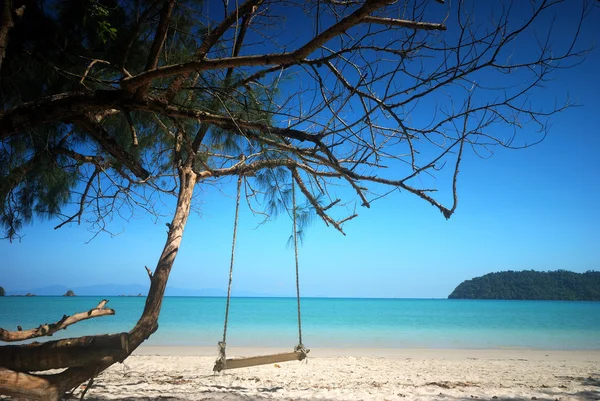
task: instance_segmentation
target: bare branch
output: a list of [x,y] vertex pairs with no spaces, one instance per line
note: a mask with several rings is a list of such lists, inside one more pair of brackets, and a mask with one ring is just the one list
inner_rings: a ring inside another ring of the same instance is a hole
[[268,54],[256,56],[245,56],[187,62],[182,64],[160,67],[121,81],[122,87],[129,91],[132,91],[156,78],[182,74],[193,71],[201,71],[235,67],[246,66],[285,65],[293,64],[305,58],[322,45],[335,37],[340,35],[352,27],[360,23],[362,19],[374,11],[388,4],[390,0],[372,0],[365,3],[362,7],[318,35],[297,50],[289,53],[277,54]]
[[340,232],[344,235],[345,234],[339,223],[332,219],[324,210],[313,196],[310,190],[306,186],[295,168],[291,168],[290,170],[295,181],[298,185],[301,191],[308,200],[315,210],[318,215],[322,218],[326,225],[330,224]]
[[[160,53],[166,38],[173,8],[175,4],[175,0],[165,0],[160,15],[160,19],[155,34],[146,65],[146,70],[150,70],[157,67]],[[137,90],[136,95],[140,98],[144,96],[146,91],[149,87],[149,83],[143,85]]]
[[83,84],[86,78],[93,66],[97,63],[102,63],[110,65],[110,64],[108,61],[99,59],[95,59],[93,60],[92,60],[86,69],[82,77],[81,78],[80,83]]
[[88,116],[76,122],[83,127],[102,147],[114,157],[125,165],[140,179],[143,180],[149,178],[150,174],[145,168],[119,145],[104,128],[100,123],[94,121],[92,117]]
[[73,215],[64,221],[60,224],[54,227],[55,230],[58,229],[74,220],[77,217],[79,225],[81,221],[81,217],[84,211],[90,189],[93,183],[100,171],[100,170],[97,166],[93,173],[90,177],[87,183],[83,193],[80,198],[78,211]]
[[65,329],[69,326],[84,320],[102,316],[115,315],[115,310],[105,307],[107,300],[102,300],[97,306],[89,311],[77,313],[71,316],[65,315],[58,321],[55,323],[41,325],[38,327],[33,329],[13,332],[0,328],[0,340],[7,342],[23,341],[24,340],[45,336],[51,336],[57,331]]
[[[203,60],[209,51],[218,41],[226,31],[235,22],[241,17],[247,22],[242,24],[247,26],[249,19],[246,20],[249,16],[263,0],[248,0],[231,13],[214,29],[209,33],[195,53],[194,58],[196,60]],[[188,76],[189,71],[176,77],[171,84],[165,94],[167,101],[171,102],[175,96],[180,90],[183,83]],[[244,35],[241,33],[238,39],[241,45]],[[234,49],[234,56],[238,56],[239,48],[236,53]]]
[[217,42],[231,25],[240,18],[252,13],[255,9],[263,0],[247,0],[246,2],[239,6],[232,12],[214,29],[209,34],[202,43],[195,54],[195,58],[203,59],[209,51]]
[[363,22],[367,23],[387,25],[388,26],[395,26],[413,29],[418,30],[447,30],[446,25],[438,23],[433,23],[414,21],[398,19],[368,16],[363,18]]
[[149,277],[150,281],[151,283],[152,281],[153,275],[150,269],[146,266],[145,267],[145,268]]
[[60,121],[66,121],[83,116],[87,113],[95,113],[109,109],[114,109],[116,104],[124,103],[124,97],[122,92],[114,90],[99,90],[83,92],[69,92],[50,96],[22,104],[11,109],[0,112],[0,141],[15,134],[38,126],[45,123]]
[[132,140],[132,146],[137,147],[139,143],[138,141],[137,134],[132,118],[130,113],[126,111],[125,113],[124,113],[130,129]]

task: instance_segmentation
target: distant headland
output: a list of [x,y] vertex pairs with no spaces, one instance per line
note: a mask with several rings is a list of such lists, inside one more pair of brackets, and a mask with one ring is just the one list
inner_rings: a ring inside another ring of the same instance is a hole
[[589,271],[585,273],[577,273],[563,270],[543,272],[530,270],[528,271],[507,271],[491,273],[462,282],[447,298],[452,299],[492,299],[515,300],[551,300],[596,301],[600,300],[600,271]]

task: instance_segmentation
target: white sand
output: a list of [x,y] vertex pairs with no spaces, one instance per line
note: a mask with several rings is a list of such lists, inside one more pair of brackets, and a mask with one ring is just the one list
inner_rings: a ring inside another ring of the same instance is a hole
[[[307,362],[290,362],[229,371],[219,374],[212,373],[216,350],[211,348],[189,347],[145,347],[141,348],[122,364],[115,365],[98,377],[86,396],[86,400],[267,400],[470,400],[474,399],[523,401],[528,400],[600,400],[600,351],[473,350],[337,349],[313,349]],[[228,356],[255,355],[283,351],[280,349],[228,349]]]

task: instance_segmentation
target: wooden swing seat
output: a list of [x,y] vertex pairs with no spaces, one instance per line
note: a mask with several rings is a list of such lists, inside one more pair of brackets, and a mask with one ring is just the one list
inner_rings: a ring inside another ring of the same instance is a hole
[[242,368],[261,365],[276,363],[292,361],[296,360],[301,361],[307,357],[306,353],[301,351],[292,351],[294,352],[281,353],[269,355],[246,357],[234,358],[226,359],[226,365],[223,367],[216,363],[212,371],[220,372],[222,370]]

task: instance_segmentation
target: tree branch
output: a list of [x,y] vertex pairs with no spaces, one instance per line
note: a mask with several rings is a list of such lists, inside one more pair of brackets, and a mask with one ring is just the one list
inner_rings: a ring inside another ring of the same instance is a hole
[[20,105],[6,111],[0,112],[0,141],[16,133],[30,129],[45,123],[68,120],[79,117],[87,113],[92,113],[119,108],[131,101],[129,94],[125,95],[123,91],[111,90],[98,90],[85,92],[69,92],[50,96]]
[[131,116],[131,112],[125,111],[125,116],[128,123],[131,135],[132,141],[132,146],[137,147],[139,143],[138,141],[136,129]]
[[[167,34],[172,12],[175,2],[175,0],[165,0],[160,15],[159,23],[157,28],[147,61],[145,71],[157,68],[160,52],[162,48]],[[149,82],[138,88],[136,95],[139,98],[143,97],[149,86]]]
[[362,22],[368,23],[379,24],[390,26],[395,26],[408,28],[418,30],[442,30],[442,31],[447,29],[445,25],[440,23],[432,23],[390,18],[386,18],[367,16],[363,18]]
[[41,326],[29,330],[13,332],[0,328],[0,341],[11,342],[20,341],[45,336],[51,336],[57,331],[65,329],[69,326],[78,322],[96,317],[111,315],[115,314],[115,310],[105,307],[107,300],[103,300],[94,308],[88,311],[77,313],[71,316],[65,315],[58,321],[55,323],[39,325]]
[[75,121],[76,123],[84,128],[103,148],[106,151],[126,166],[137,177],[142,180],[146,180],[151,174],[142,166],[140,162],[136,160],[116,142],[104,128],[101,124],[97,122],[90,116],[87,116]]
[[30,399],[33,397],[40,400],[58,401],[61,395],[58,389],[52,386],[52,383],[46,378],[22,372],[17,372],[0,366],[0,394],[8,395],[17,399]]
[[252,13],[253,11],[263,0],[247,0],[245,3],[238,7],[225,18],[219,25],[208,34],[198,49],[195,55],[196,59],[203,59],[209,51],[217,42],[226,31],[230,28],[232,24],[240,18]]
[[[243,15],[242,21],[239,32],[236,38],[232,52],[232,57],[238,57],[245,37],[246,32],[249,26],[252,16],[253,11],[256,9],[256,6],[251,9],[251,11]],[[234,68],[229,68],[226,73],[225,78],[225,82],[228,83],[233,73]]]
[[100,169],[97,165],[94,172],[90,177],[87,183],[83,193],[81,196],[79,203],[79,208],[77,212],[66,220],[54,227],[55,231],[56,230],[69,223],[78,217],[78,225],[81,221],[81,217],[83,213],[88,194],[93,182],[100,172]]
[[[194,55],[194,60],[202,60],[210,50],[218,41],[221,37],[231,26],[235,22],[242,16],[244,17],[253,11],[264,0],[248,0],[247,2],[238,7],[235,11],[231,13],[213,30],[206,36]],[[169,86],[165,94],[166,101],[171,102],[180,90],[183,83],[189,76],[189,70],[187,73],[177,76]]]
[[108,357],[125,358],[129,353],[129,333],[118,333],[65,339],[41,343],[37,342],[21,345],[13,345],[3,346],[0,355],[0,366],[16,371],[39,371],[72,367],[79,367],[93,365]]
[[2,181],[0,184],[0,193],[4,196],[10,192],[22,182],[26,179],[27,175],[33,170],[38,162],[43,156],[43,151],[39,151],[33,156],[25,163],[13,169],[9,172],[7,176],[2,177]]
[[105,159],[101,156],[96,156],[84,155],[67,148],[61,146],[53,147],[48,150],[54,154],[60,154],[68,157],[80,163],[85,163],[92,164],[99,167],[104,167]]
[[326,213],[316,199],[313,197],[311,192],[306,186],[295,168],[291,168],[290,170],[295,181],[298,185],[301,191],[308,200],[315,210],[318,215],[322,218],[326,225],[330,224],[340,232],[344,235],[346,235],[343,230],[341,226]]
[[237,127],[248,129],[253,129],[285,138],[295,139],[302,142],[307,141],[319,144],[321,135],[317,134],[310,134],[303,131],[292,129],[275,127],[260,123],[238,119],[234,119],[230,116],[225,116],[197,110],[184,108],[178,106],[165,104],[158,101],[148,102],[138,108],[157,112],[170,117],[186,117],[199,120],[204,123],[210,123],[220,127],[237,131]]
[[295,51],[281,54],[268,54],[256,56],[246,56],[217,59],[208,59],[161,67],[140,74],[130,78],[126,78],[121,81],[121,86],[131,92],[154,79],[164,77],[181,74],[193,71],[200,71],[245,66],[287,65],[295,63],[307,57],[314,51],[333,38],[342,34],[352,27],[358,24],[372,12],[389,4],[391,0],[370,0],[354,12],[341,20],[317,36]]

